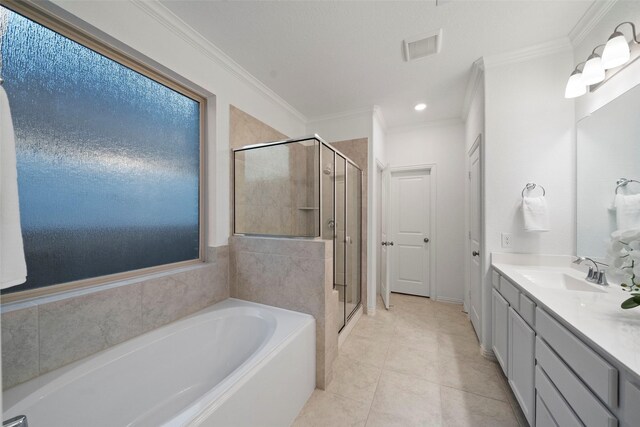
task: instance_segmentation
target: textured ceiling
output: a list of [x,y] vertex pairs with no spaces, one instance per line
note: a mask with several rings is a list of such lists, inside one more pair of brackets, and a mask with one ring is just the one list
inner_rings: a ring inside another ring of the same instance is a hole
[[[593,1],[588,0],[554,1],[469,1],[453,0],[437,7],[434,1],[355,1],[351,2],[317,1],[229,2],[188,1],[161,1],[165,6],[310,119],[379,105],[389,126],[408,125],[460,116],[467,82],[472,63],[480,57],[519,49],[568,35]],[[433,31],[443,27],[442,52],[438,55],[407,63],[402,58],[402,39]],[[429,105],[426,111],[417,114],[412,107],[419,100]]]

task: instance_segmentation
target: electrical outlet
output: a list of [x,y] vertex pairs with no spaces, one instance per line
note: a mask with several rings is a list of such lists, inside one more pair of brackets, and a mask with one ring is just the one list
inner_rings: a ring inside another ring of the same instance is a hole
[[502,248],[509,248],[511,247],[513,242],[513,238],[511,233],[501,233],[501,236]]

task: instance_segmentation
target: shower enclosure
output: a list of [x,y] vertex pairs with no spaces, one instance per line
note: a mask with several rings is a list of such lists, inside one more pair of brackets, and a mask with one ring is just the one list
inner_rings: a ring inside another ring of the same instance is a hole
[[342,314],[339,329],[344,327],[361,303],[362,170],[352,161],[316,135],[311,137],[247,146],[234,150],[234,234],[303,238],[319,238],[334,241],[333,269],[334,273],[334,288],[338,291]]

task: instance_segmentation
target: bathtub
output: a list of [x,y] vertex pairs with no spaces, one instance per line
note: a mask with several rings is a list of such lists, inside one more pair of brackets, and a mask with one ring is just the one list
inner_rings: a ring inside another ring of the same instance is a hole
[[23,414],[27,416],[30,427],[203,426],[289,426],[315,388],[315,321],[313,316],[234,299],[228,299],[193,315],[150,332],[3,392],[4,419]]

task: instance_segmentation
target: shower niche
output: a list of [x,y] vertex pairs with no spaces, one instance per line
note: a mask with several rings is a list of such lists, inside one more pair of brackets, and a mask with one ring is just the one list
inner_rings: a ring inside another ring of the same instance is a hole
[[333,276],[334,289],[339,293],[340,308],[343,312],[338,327],[341,331],[361,303],[362,205],[362,172],[358,165],[317,136],[247,146],[233,150],[234,159],[233,184],[234,210],[234,234],[299,238],[314,238],[334,241]]

